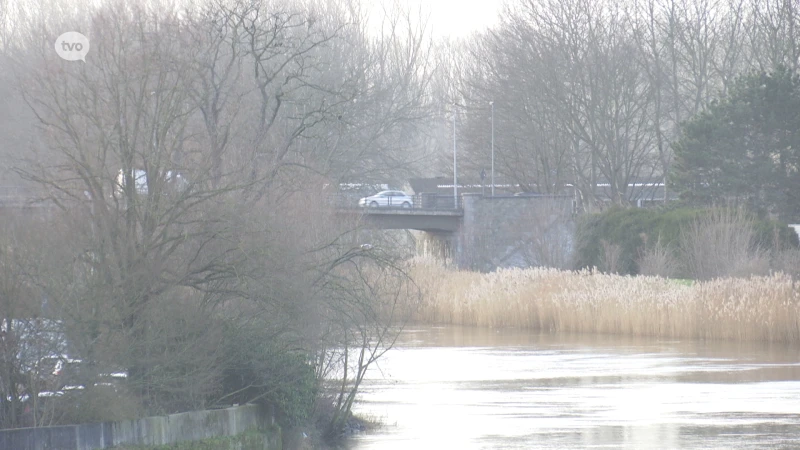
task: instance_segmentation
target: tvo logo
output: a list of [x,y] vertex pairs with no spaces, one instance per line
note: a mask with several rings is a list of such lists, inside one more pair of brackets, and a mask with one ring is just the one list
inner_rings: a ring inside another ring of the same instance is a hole
[[60,35],[55,42],[55,51],[63,60],[74,61],[80,60],[85,62],[85,58],[90,48],[89,40],[86,36],[78,32],[67,32]]

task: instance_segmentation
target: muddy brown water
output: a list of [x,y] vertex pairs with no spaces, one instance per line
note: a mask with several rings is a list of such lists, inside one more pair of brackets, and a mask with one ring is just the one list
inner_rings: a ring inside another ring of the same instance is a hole
[[381,420],[383,427],[354,437],[348,447],[354,450],[381,449],[551,449],[574,448],[645,449],[735,449],[800,448],[800,348],[794,345],[647,339],[589,335],[553,335],[520,330],[497,330],[463,327],[407,327],[395,346],[370,372],[355,412]]

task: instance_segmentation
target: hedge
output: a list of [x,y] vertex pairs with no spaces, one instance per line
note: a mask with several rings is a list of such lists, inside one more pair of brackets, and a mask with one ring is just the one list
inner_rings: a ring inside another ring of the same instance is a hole
[[[677,248],[681,229],[712,210],[680,207],[662,209],[614,208],[601,213],[583,216],[578,222],[576,237],[575,265],[578,269],[590,267],[600,267],[603,255],[603,242],[620,246],[621,254],[618,269],[622,274],[638,274],[637,260],[644,250],[646,241],[651,245],[660,239],[662,244]],[[795,232],[784,223],[761,219],[755,219],[757,245],[765,249],[798,248],[798,238]]]

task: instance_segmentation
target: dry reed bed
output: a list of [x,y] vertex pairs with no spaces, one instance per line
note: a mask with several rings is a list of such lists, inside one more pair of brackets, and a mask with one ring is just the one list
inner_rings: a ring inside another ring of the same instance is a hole
[[608,275],[592,271],[564,271],[553,269],[506,269],[487,274],[450,270],[427,261],[413,262],[411,270],[414,279],[423,292],[423,303],[416,308],[415,320],[425,323],[469,325],[496,327],[518,327],[554,331],[656,336],[670,338],[726,339],[754,341],[800,342],[800,285],[784,274],[761,277],[716,279],[687,286],[661,277]]

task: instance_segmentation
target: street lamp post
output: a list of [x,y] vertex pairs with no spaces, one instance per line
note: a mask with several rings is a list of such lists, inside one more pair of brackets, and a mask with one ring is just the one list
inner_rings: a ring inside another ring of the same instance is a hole
[[494,102],[492,101],[490,102],[491,110],[491,196],[494,197],[495,193],[494,167],[494,106]]
[[456,134],[456,111],[454,103],[453,118],[453,147],[454,169],[453,187],[454,203],[454,208],[458,208],[458,201],[457,178],[457,157]]

